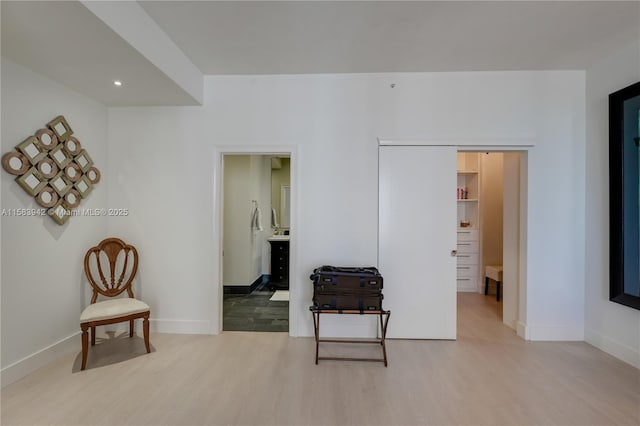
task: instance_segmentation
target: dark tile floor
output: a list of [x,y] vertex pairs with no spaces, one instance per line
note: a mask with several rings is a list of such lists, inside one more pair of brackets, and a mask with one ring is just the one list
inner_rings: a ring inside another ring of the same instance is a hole
[[261,290],[257,290],[249,294],[224,294],[223,311],[223,331],[254,331],[277,332],[289,332],[289,301],[269,301],[274,292],[266,289]]

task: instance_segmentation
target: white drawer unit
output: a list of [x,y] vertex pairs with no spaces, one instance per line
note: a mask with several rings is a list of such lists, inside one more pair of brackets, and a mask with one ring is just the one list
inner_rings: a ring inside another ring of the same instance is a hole
[[476,286],[476,278],[457,278],[456,282],[457,284],[457,291],[460,292],[475,292],[477,291]]
[[478,265],[478,257],[477,253],[458,253],[456,257],[457,257],[457,265]]
[[457,237],[457,291],[462,292],[476,292],[478,288],[479,276],[479,236],[477,230],[472,229],[468,230],[458,230]]
[[468,229],[470,230],[458,230],[457,233],[457,240],[458,242],[465,241],[475,241],[477,242],[479,240],[478,235],[478,230],[472,229]]
[[478,241],[468,241],[464,240],[466,241],[458,241],[457,244],[457,252],[460,253],[478,253],[478,248],[479,246]]
[[457,267],[457,278],[477,278],[477,264],[461,265],[459,264]]

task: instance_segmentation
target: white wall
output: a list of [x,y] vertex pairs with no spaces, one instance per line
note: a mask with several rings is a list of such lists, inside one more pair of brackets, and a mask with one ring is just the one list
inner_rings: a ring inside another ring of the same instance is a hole
[[224,158],[224,213],[223,246],[224,250],[223,263],[223,285],[248,286],[253,282],[251,265],[252,259],[252,238],[253,232],[250,225],[252,220],[253,206],[250,193],[250,156],[241,156],[229,155]]
[[640,80],[640,41],[622,48],[588,69],[586,74],[587,112],[587,151],[586,163],[588,172],[586,178],[587,197],[586,202],[586,301],[585,305],[586,325],[586,341],[640,368],[640,311],[609,301],[609,208],[608,123],[608,95],[613,92]]
[[[2,215],[2,256],[1,261],[2,299],[2,386],[6,385],[52,360],[61,353],[80,349],[79,316],[90,295],[90,287],[83,274],[83,258],[87,249],[107,237],[107,217],[71,217],[64,226],[59,226],[47,217],[18,217]],[[64,115],[80,141],[104,176],[108,173],[106,145],[107,139],[107,112],[106,107],[2,57],[2,132],[2,154],[6,153],[58,115]],[[15,183],[12,175],[2,171],[2,209],[40,208],[32,197],[27,194]],[[103,179],[79,207],[98,209],[107,207],[107,182]]]
[[487,265],[503,265],[503,258],[503,159],[504,153],[494,152],[492,153],[480,153],[481,169],[482,173],[481,184],[481,194],[480,198],[482,241],[482,257],[481,274],[483,275]]
[[[243,286],[248,287],[257,279],[269,271],[263,267],[269,263],[263,258],[268,256],[268,245],[266,237],[271,235],[270,221],[271,177],[270,159],[266,156],[248,155],[225,155],[224,160],[224,181],[223,244],[224,248],[223,265],[223,285],[228,286]],[[252,228],[252,221],[255,207],[260,207],[263,231],[259,231]]]
[[114,204],[130,208],[132,215],[124,220],[112,219],[109,230],[135,237],[145,258],[141,268],[154,315],[159,320],[158,329],[206,332],[218,329],[219,283],[211,259],[219,255],[212,221],[214,184],[214,146],[297,146],[297,209],[296,227],[297,274],[291,277],[300,335],[312,335],[311,317],[307,309],[311,300],[311,286],[308,276],[313,268],[322,264],[377,264],[377,139],[414,139],[472,145],[535,144],[529,153],[528,274],[529,289],[526,326],[529,339],[583,339],[584,310],[584,123],[584,72],[575,71],[550,72],[509,72],[207,77],[204,107],[160,108],[118,108],[109,110],[109,198]]

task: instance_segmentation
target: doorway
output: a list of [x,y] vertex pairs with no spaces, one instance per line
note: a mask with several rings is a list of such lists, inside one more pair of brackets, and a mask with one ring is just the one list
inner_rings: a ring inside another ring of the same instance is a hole
[[524,278],[519,272],[525,268],[521,243],[524,243],[521,207],[522,200],[526,200],[526,182],[521,175],[521,167],[526,158],[526,152],[512,151],[459,151],[457,170],[458,181],[457,196],[458,222],[457,227],[459,252],[457,263],[457,280],[459,324],[464,328],[463,310],[468,309],[482,312],[483,320],[500,321],[516,332],[520,313],[520,294],[523,290]]
[[220,273],[222,294],[221,313],[221,331],[245,331],[290,332],[290,306],[289,277],[291,225],[290,216],[290,196],[282,202],[282,193],[291,194],[291,159],[289,153],[221,153],[220,160],[221,167],[220,192]]
[[[378,212],[379,217],[378,264],[388,282],[393,282],[394,286],[385,287],[385,302],[394,312],[394,327],[390,322],[388,338],[457,339],[457,265],[459,249],[456,230],[462,227],[457,215],[456,186],[457,155],[459,150],[474,152],[511,152],[521,160],[517,185],[520,195],[517,212],[512,212],[519,220],[519,230],[515,232],[517,236],[517,283],[510,290],[517,289],[517,333],[523,338],[526,299],[526,253],[527,147],[513,146],[501,146],[499,150],[482,146],[468,147],[400,141],[379,141],[379,189]],[[485,272],[480,270],[480,262],[476,261],[474,296],[481,297],[478,286]]]

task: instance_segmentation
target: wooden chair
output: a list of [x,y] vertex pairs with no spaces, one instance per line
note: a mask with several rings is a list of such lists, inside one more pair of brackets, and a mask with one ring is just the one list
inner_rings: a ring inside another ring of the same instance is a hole
[[[132,246],[117,238],[107,238],[87,251],[84,260],[85,274],[93,289],[91,303],[82,313],[80,317],[80,325],[82,332],[82,361],[81,370],[85,370],[88,351],[88,329],[91,328],[91,345],[95,346],[96,330],[97,326],[129,321],[129,337],[133,337],[134,329],[134,319],[143,318],[143,333],[147,353],[150,353],[149,334],[149,323],[150,309],[147,304],[135,298],[131,287],[138,267],[138,257],[137,250]],[[111,299],[97,303],[98,294]],[[125,291],[129,297],[115,298]]]

